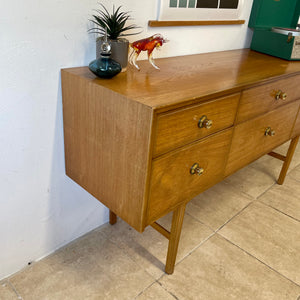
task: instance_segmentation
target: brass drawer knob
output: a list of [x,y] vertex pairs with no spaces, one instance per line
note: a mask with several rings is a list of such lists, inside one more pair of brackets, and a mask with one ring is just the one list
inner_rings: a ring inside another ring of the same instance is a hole
[[287,98],[287,94],[286,93],[281,91],[282,90],[280,90],[276,92],[275,99],[278,100],[280,99],[285,100]]
[[275,131],[270,128],[272,127],[267,127],[265,131],[265,136],[274,136],[275,135]]
[[195,175],[195,174],[199,176],[200,176],[204,173],[204,169],[200,167],[198,163],[197,163],[193,164],[193,165],[190,170],[190,174]]
[[200,119],[198,123],[198,127],[200,128],[204,128],[208,129],[212,127],[213,121],[209,119],[208,119],[206,115],[203,115]]

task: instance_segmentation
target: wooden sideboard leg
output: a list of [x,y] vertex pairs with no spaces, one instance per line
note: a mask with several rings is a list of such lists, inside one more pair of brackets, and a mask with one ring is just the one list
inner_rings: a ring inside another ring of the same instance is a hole
[[291,141],[287,154],[282,167],[281,172],[277,181],[278,185],[282,185],[284,181],[289,167],[293,156],[299,139],[299,136],[296,137],[291,140]]
[[109,222],[112,226],[113,225],[117,222],[117,215],[110,210],[109,213]]
[[179,241],[180,239],[181,232],[184,215],[185,211],[185,207],[186,205],[184,204],[177,208],[173,213],[172,222],[169,241],[167,257],[166,262],[165,271],[167,274],[171,274],[174,272],[174,268],[175,264]]

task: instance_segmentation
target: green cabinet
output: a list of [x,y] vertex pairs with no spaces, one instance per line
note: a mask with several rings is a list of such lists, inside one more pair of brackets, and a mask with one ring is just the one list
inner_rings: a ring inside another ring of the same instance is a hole
[[251,49],[288,60],[300,60],[300,31],[296,29],[298,23],[300,12],[300,0],[254,0],[253,3],[251,14],[249,22],[249,27],[253,29],[253,35],[251,45]]

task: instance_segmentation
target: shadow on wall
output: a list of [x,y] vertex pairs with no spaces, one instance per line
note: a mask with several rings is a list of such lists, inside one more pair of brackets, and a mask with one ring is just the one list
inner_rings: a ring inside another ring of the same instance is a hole
[[108,221],[108,209],[71,179],[65,173],[64,147],[63,132],[63,120],[62,105],[61,82],[61,77],[59,74],[59,81],[57,98],[54,140],[53,139],[52,165],[51,174],[48,192],[48,212],[46,221],[47,225],[45,237],[45,241],[46,249],[56,249],[66,244],[93,229],[103,224]]

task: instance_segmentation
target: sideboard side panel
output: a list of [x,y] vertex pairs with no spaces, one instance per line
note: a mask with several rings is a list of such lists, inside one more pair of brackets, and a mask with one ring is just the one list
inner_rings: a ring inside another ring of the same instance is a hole
[[140,103],[135,102],[92,81],[87,80],[83,77],[72,74],[67,71],[62,70],[63,109],[64,119],[65,157],[67,175],[94,196],[107,207],[137,230],[143,232],[144,214],[146,202],[147,171],[149,162],[150,140],[153,113],[152,109]]

